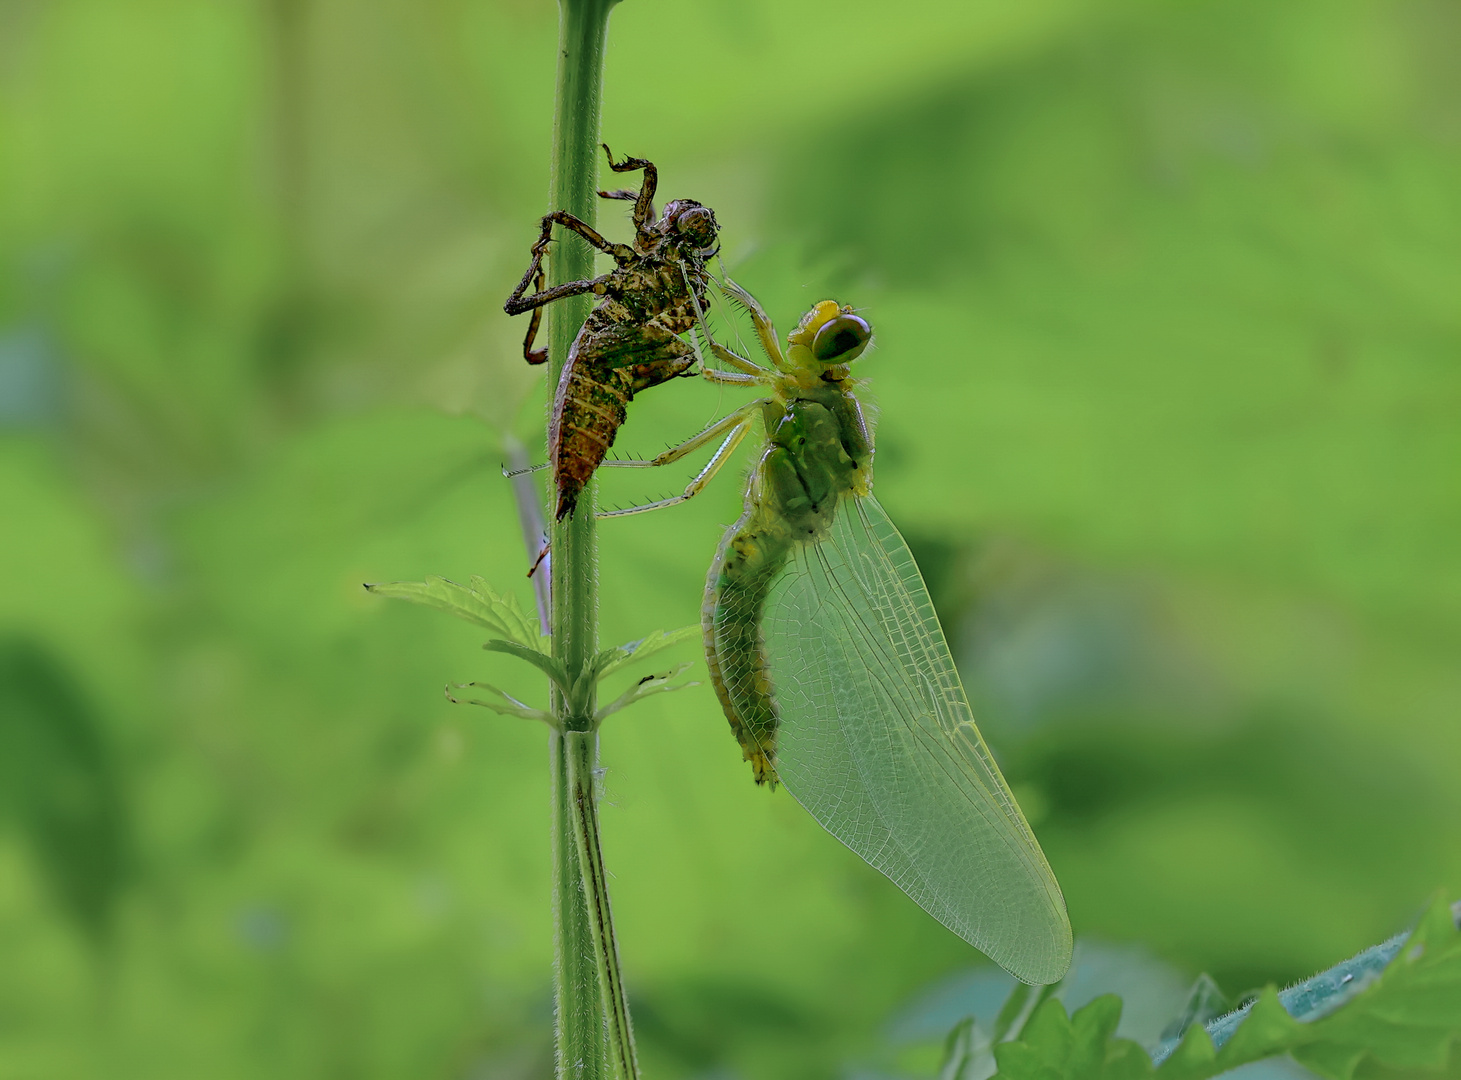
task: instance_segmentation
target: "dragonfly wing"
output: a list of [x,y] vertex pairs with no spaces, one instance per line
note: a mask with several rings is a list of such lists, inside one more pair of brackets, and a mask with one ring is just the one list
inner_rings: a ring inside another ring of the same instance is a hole
[[827,830],[889,878],[939,921],[1023,981],[1044,985],[1062,978],[1071,960],[1072,937],[1063,898],[1055,877],[977,729],[925,585],[903,538],[874,499],[847,497],[827,537],[800,547],[771,590],[763,625],[770,674],[780,715],[775,765],[787,789]]

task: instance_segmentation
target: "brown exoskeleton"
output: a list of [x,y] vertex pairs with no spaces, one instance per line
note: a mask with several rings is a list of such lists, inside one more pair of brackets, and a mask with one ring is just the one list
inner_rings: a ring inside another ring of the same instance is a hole
[[[606,145],[609,167],[615,172],[644,171],[640,191],[598,192],[603,198],[633,200],[634,245],[610,243],[589,225],[563,210],[544,215],[529,267],[504,306],[509,315],[533,312],[524,343],[524,358],[532,365],[546,362],[547,350],[533,348],[544,305],[562,298],[590,293],[600,298],[571,346],[555,395],[551,420],[549,453],[558,495],[556,518],[562,520],[571,514],[582,490],[604,458],[626,416],[626,406],[637,392],[690,372],[697,355],[694,347],[679,336],[691,330],[707,303],[707,260],[717,252],[718,225],[711,209],[691,199],[671,200],[656,219],[653,201],[658,177],[653,163],[633,157],[616,163]],[[554,222],[574,232],[616,261],[615,270],[597,277],[546,288],[543,259],[552,238]]]

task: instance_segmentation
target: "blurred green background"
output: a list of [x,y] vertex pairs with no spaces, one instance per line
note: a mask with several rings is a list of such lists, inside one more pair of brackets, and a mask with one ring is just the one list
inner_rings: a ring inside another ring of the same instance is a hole
[[[657,161],[663,197],[692,196],[717,208],[729,265],[782,325],[826,294],[866,309],[879,344],[859,365],[879,406],[878,494],[919,554],[981,718],[1063,884],[1077,934],[1115,946],[1138,943],[1180,984],[1206,968],[1230,991],[1304,976],[1400,929],[1439,887],[1461,883],[1461,10],[1449,0],[934,3],[625,0],[612,20],[603,132],[613,149]],[[481,573],[531,603],[500,437],[513,431],[540,456],[544,385],[520,360],[521,323],[500,313],[545,206],[557,11],[545,0],[2,0],[0,11],[0,1077],[541,1078],[550,1066],[547,743],[542,729],[444,701],[443,682],[487,677],[540,701],[542,690],[463,623],[364,595],[360,582]],[[703,687],[616,716],[604,732],[606,852],[646,1073],[654,1078],[833,1077],[887,1064],[890,1016],[981,959],[826,836],[785,796],[755,789],[711,694]],[[741,494],[729,478],[690,505],[602,528],[604,641],[696,621],[705,568]],[[615,449],[641,455],[692,432],[740,398],[686,381],[640,400]],[[605,500],[635,502],[677,489],[690,470],[608,477]],[[619,203],[600,221],[625,236]]]

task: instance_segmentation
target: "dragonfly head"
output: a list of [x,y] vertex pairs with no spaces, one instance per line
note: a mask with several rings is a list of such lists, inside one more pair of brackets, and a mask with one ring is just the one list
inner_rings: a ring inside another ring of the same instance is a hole
[[711,209],[693,200],[684,199],[673,201],[666,205],[663,217],[668,232],[673,238],[698,255],[707,257],[715,252],[718,242],[718,225]]
[[858,357],[871,341],[873,334],[870,324],[854,312],[853,308],[825,299],[808,311],[796,329],[787,336],[790,347],[788,359],[793,367],[821,371],[825,369],[843,368]]

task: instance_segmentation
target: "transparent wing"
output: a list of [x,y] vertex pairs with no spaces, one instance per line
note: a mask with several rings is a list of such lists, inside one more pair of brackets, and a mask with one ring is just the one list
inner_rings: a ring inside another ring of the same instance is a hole
[[829,536],[803,545],[770,591],[763,626],[771,679],[780,714],[775,766],[787,789],[821,825],[894,882],[931,915],[1021,980],[1042,985],[1062,978],[1071,959],[1072,937],[1061,891],[1034,837],[973,722],[972,714],[920,573],[904,540],[874,498],[848,498],[842,502]]

